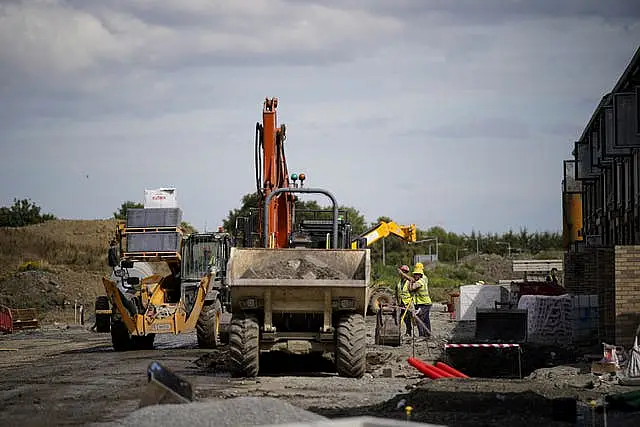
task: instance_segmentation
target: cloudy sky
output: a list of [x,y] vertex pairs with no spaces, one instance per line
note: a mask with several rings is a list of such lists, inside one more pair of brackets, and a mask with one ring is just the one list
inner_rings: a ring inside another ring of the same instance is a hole
[[340,203],[356,207],[371,221],[382,215],[423,228],[439,225],[455,232],[519,230],[561,230],[561,166],[602,95],[612,88],[640,43],[640,7],[635,0],[220,0],[155,1],[151,0],[1,0],[0,5],[0,203],[7,206],[15,198],[29,198],[60,218],[107,218],[125,200],[143,201],[144,189],[175,186],[185,218],[200,229],[214,227],[254,189],[253,136],[265,96],[280,98],[279,119],[288,126],[287,155],[290,172],[306,172],[308,186],[331,189]]

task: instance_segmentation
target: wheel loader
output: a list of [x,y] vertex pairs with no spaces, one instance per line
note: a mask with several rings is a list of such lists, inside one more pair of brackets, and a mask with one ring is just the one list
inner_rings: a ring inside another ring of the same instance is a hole
[[[286,127],[277,125],[276,111],[278,102],[277,98],[266,98],[263,107],[263,122],[256,125],[256,190],[261,197],[256,216],[249,221],[255,228],[255,237],[248,247],[232,247],[227,272],[227,278],[230,290],[232,317],[229,333],[230,353],[234,376],[255,377],[260,371],[260,353],[276,351],[298,354],[321,353],[332,358],[339,376],[360,377],[364,374],[366,365],[366,342],[365,315],[367,307],[367,292],[370,275],[370,249],[338,248],[338,205],[333,194],[325,190],[304,187],[305,174],[288,174],[284,146]],[[321,194],[331,199],[333,207],[331,229],[327,236],[331,247],[314,247],[312,239],[306,239],[294,230],[296,194]]]
[[[226,281],[226,267],[232,243],[231,235],[223,232],[185,234],[180,225],[166,226],[147,225],[130,227],[125,220],[117,223],[116,236],[109,254],[109,263],[113,270],[111,276],[102,279],[107,295],[99,297],[96,301],[96,326],[99,332],[110,330],[113,347],[116,351],[153,348],[155,334],[178,334],[196,330],[200,348],[214,348],[221,344],[223,314],[230,309],[229,293]],[[133,213],[158,217],[158,208],[129,210],[128,216]],[[169,271],[164,275],[155,273],[161,268]]]

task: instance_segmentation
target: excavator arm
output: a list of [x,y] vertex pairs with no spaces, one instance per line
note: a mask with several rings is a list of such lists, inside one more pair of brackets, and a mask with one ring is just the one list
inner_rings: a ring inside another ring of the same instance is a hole
[[369,246],[377,241],[390,235],[395,235],[407,242],[414,242],[417,240],[416,233],[416,228],[414,224],[408,226],[400,225],[392,221],[387,223],[383,221],[374,227],[366,231],[351,242],[351,249],[358,249],[358,241],[366,241],[366,246]]
[[284,125],[278,127],[277,118],[277,108],[278,102],[277,98],[266,98],[263,107],[263,122],[257,124],[256,155],[257,181],[258,189],[262,196],[260,203],[260,210],[268,208],[268,224],[260,223],[259,232],[262,236],[263,227],[267,229],[271,247],[283,248],[288,246],[289,236],[292,230],[292,214],[295,197],[289,193],[277,195],[268,207],[264,206],[264,202],[269,194],[277,189],[290,187],[284,145],[286,137],[286,129]]

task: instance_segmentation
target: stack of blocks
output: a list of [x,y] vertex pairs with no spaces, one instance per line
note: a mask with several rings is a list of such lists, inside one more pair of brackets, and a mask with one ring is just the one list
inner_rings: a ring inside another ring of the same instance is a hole
[[583,343],[588,344],[598,340],[599,318],[599,306],[598,295],[575,295],[571,297],[572,302],[571,323],[572,323],[573,337],[575,343]]

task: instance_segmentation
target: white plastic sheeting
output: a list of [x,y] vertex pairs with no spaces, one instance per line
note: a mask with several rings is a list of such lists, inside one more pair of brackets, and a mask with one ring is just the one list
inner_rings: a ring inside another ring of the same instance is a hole
[[495,308],[495,302],[505,302],[508,297],[508,291],[504,287],[497,285],[465,285],[460,287],[460,294],[457,305],[455,309],[457,321],[476,321],[476,309],[481,308]]
[[569,295],[555,296],[529,295],[525,295],[520,298],[518,305],[518,309],[528,309],[528,336],[527,341],[534,343],[545,344],[566,344],[572,342],[572,299]]
[[636,332],[633,348],[629,352],[628,363],[625,372],[626,377],[636,379],[636,378],[640,379],[640,346],[638,342],[638,334],[640,334],[640,326]]
[[157,189],[145,189],[145,197],[144,208],[178,208],[176,189],[174,188],[159,188]]

